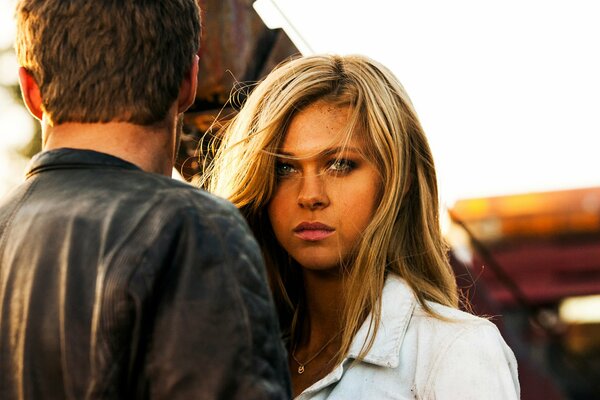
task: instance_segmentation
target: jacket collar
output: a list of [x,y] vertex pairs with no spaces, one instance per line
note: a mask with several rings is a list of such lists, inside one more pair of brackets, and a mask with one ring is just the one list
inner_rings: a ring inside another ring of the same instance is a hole
[[[384,367],[394,368],[399,365],[400,351],[413,311],[416,305],[416,300],[412,291],[402,279],[395,275],[389,273],[385,283],[381,299],[381,315],[376,336],[373,345],[362,361]],[[348,358],[357,358],[364,343],[366,343],[370,335],[369,328],[373,315],[369,315],[355,336],[348,352]]]
[[90,150],[86,150],[65,148],[60,148],[39,153],[33,157],[29,164],[26,176],[29,177],[45,170],[77,168],[121,168],[133,170],[140,170],[137,166],[119,158],[103,153]]
[[[416,305],[416,300],[412,291],[402,279],[393,274],[389,274],[384,285],[381,301],[381,316],[376,337],[373,345],[362,361],[383,367],[394,368],[398,367],[400,359],[400,350],[412,315]],[[327,375],[302,392],[295,400],[305,400],[311,398],[313,394],[334,383],[339,381],[350,364],[350,360],[358,358],[361,349],[369,335],[369,327],[372,316],[370,314],[355,336],[345,359]]]

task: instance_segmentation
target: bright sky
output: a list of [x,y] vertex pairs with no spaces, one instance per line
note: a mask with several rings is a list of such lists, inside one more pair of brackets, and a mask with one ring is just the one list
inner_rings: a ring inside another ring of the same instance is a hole
[[383,63],[396,73],[411,97],[430,140],[437,165],[442,197],[448,205],[460,198],[583,187],[600,186],[600,22],[600,3],[593,0],[507,0],[500,2],[477,0],[432,1],[378,0],[259,0],[255,7],[271,27],[282,26],[303,53],[363,53]]

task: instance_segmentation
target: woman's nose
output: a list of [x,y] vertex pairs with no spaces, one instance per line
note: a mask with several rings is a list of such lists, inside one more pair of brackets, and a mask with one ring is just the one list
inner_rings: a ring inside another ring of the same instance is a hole
[[300,188],[298,196],[298,204],[301,208],[305,208],[310,210],[314,210],[327,207],[329,204],[329,200],[325,188],[325,183],[322,176],[315,174],[314,175],[306,176],[306,175],[301,178]]

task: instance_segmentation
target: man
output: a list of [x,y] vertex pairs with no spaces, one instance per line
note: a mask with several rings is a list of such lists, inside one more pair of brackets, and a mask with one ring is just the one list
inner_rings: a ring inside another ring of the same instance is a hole
[[200,27],[199,10],[194,0],[20,0],[17,5],[17,52],[22,67],[19,74],[23,97],[30,112],[41,121],[43,151],[32,160],[25,182],[0,203],[0,398],[9,399],[157,398],[162,399],[277,399],[290,398],[286,360],[259,250],[246,224],[232,205],[170,178],[179,135],[178,122],[195,97]]

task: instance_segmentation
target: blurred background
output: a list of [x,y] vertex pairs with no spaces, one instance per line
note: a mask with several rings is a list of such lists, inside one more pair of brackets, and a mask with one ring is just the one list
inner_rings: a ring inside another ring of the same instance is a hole
[[[446,236],[452,246],[451,259],[461,288],[476,314],[488,316],[497,324],[519,360],[522,399],[600,399],[600,160],[597,154],[600,143],[600,4],[591,0],[508,0],[501,2],[474,0],[433,1],[373,0],[202,0],[204,27],[197,99],[185,117],[184,138],[177,161],[177,177],[191,182],[202,173],[199,152],[201,136],[214,136],[219,126],[213,124],[216,115],[226,118],[236,112],[226,103],[233,87],[259,80],[278,63],[297,54],[327,53],[363,53],[389,66],[404,84],[428,134],[438,169]],[[39,127],[22,106],[17,81],[17,64],[12,46],[14,38],[13,0],[4,0],[0,5],[0,196],[22,181],[28,159],[40,150]]]

